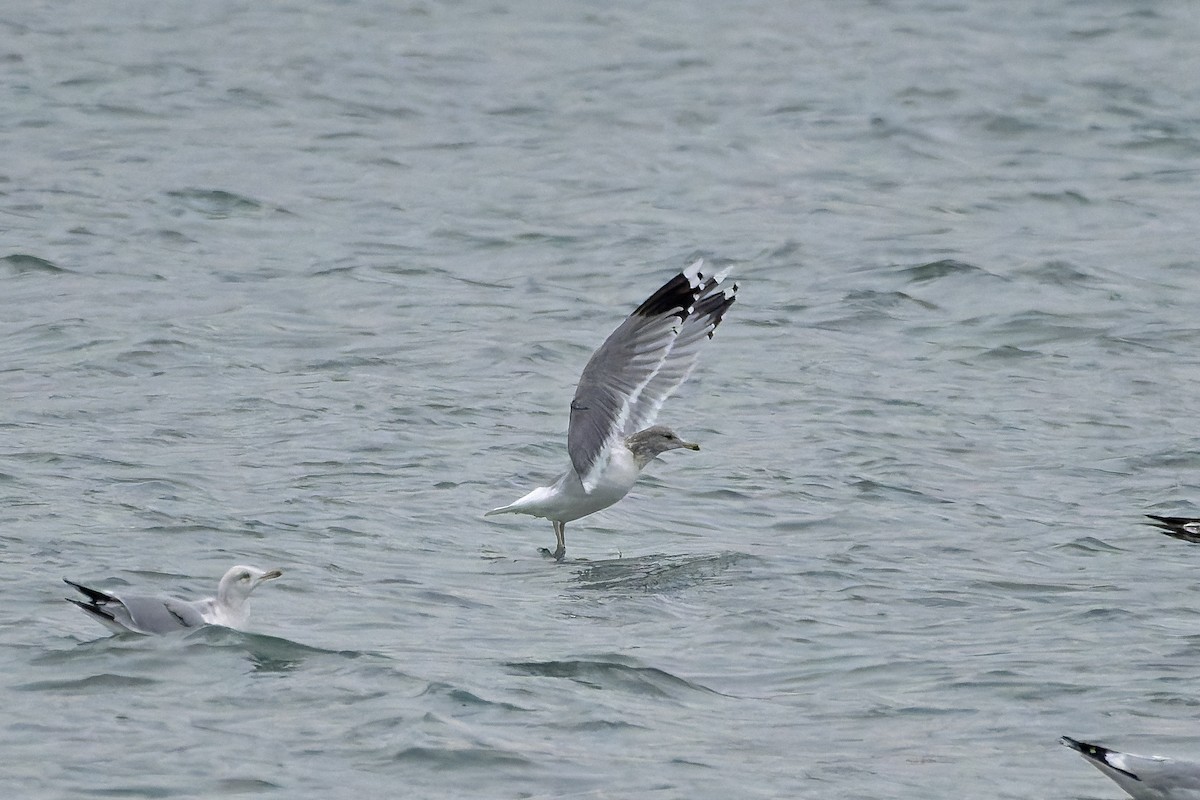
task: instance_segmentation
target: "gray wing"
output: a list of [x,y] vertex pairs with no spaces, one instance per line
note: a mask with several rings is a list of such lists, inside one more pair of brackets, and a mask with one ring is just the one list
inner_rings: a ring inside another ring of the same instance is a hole
[[568,434],[568,450],[573,466],[587,491],[594,489],[613,443],[620,439],[640,394],[655,376],[695,304],[703,285],[699,261],[669,280],[645,301],[614,331],[591,357],[583,371],[572,401]]
[[68,599],[104,625],[114,631],[156,634],[172,632],[205,624],[205,620],[197,607],[193,604],[167,597],[139,595],[115,595],[90,588],[65,579],[63,580],[86,597],[87,601]]
[[699,297],[687,317],[658,370],[638,395],[624,426],[622,435],[626,437],[652,425],[665,400],[688,378],[698,362],[700,353],[706,342],[712,338],[724,315],[736,298],[737,283],[723,289],[720,285],[728,270],[709,278],[704,278]]
[[205,620],[194,604],[168,597],[152,596],[123,596],[118,598],[126,610],[136,629],[143,632],[159,634],[197,627],[205,624]]
[[1160,793],[1152,796],[1171,798],[1178,800],[1200,800],[1200,764],[1164,758],[1142,757],[1125,754],[1122,760],[1125,769],[1133,772],[1144,786]]

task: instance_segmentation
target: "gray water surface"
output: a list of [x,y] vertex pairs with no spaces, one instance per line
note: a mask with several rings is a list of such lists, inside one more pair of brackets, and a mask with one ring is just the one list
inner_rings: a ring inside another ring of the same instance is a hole
[[[134,3],[10,4],[0,23],[0,571],[7,621],[0,629],[0,782],[11,797],[848,798],[1117,798],[1121,792],[1056,741],[1062,733],[1130,750],[1199,758],[1200,549],[1153,533],[1141,514],[1200,512],[1200,340],[1196,228],[1200,212],[1200,17],[1189,2],[535,4],[531,3]],[[567,405],[586,357],[636,304],[694,257],[732,266],[742,291],[694,375],[659,417],[703,450],[666,454],[619,505],[569,526],[567,564],[537,557],[554,536],[544,519],[481,517],[564,467]],[[162,639],[112,637],[66,602],[62,576],[105,588],[201,595],[235,562],[285,571],[256,594],[248,633],[214,628]]]

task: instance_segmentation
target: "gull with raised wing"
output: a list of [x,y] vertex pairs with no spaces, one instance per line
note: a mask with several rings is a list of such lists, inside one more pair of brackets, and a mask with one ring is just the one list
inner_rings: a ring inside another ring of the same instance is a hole
[[1200,800],[1200,763],[1181,761],[1159,756],[1145,756],[1115,751],[1102,746],[1079,741],[1064,735],[1059,742],[1077,751],[1091,764],[1119,785],[1124,791],[1137,800]]
[[681,448],[698,450],[700,445],[683,440],[670,429],[653,423],[663,403],[691,373],[703,348],[734,301],[738,285],[721,286],[727,271],[712,275],[704,271],[700,259],[660,287],[631,314],[593,354],[584,368],[571,404],[567,441],[570,467],[550,485],[536,488],[511,504],[490,510],[485,516],[515,512],[551,520],[556,536],[556,549],[540,551],[560,562],[565,555],[565,524],[611,506],[627,494],[646,465],[664,451]]
[[239,629],[246,623],[249,614],[248,597],[261,583],[281,577],[282,573],[279,569],[265,571],[249,566],[237,565],[228,570],[219,583],[216,596],[197,601],[186,601],[166,596],[133,594],[113,594],[90,588],[64,578],[65,582],[85,596],[87,601],[66,598],[94,619],[117,633],[164,634],[209,624]]

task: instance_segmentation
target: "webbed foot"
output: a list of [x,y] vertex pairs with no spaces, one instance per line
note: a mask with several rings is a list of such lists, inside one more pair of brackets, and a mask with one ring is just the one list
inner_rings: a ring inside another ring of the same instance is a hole
[[538,552],[545,558],[554,560],[556,562],[561,562],[565,555],[565,546],[560,545],[553,551],[551,551],[547,548],[539,548]]

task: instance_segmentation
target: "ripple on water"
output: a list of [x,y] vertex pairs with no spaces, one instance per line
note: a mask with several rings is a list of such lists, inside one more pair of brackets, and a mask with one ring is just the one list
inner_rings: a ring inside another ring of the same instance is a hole
[[19,274],[36,273],[53,274],[70,272],[71,271],[50,261],[33,255],[14,253],[0,259],[0,273]]
[[155,679],[110,673],[102,673],[75,679],[37,681],[26,683],[13,687],[16,691],[35,692],[47,692],[53,694],[99,694],[128,689],[145,687],[160,682]]
[[525,766],[533,763],[530,759],[515,753],[499,750],[491,746],[466,747],[458,746],[433,747],[429,746],[415,746],[405,748],[394,755],[393,760],[400,763],[419,764],[423,766],[452,771],[475,768],[486,768],[508,766]]
[[655,667],[644,666],[634,659],[611,653],[605,657],[540,661],[509,662],[504,665],[514,674],[550,678],[566,679],[593,689],[614,690],[661,698],[680,699],[692,693],[719,694],[713,690]]
[[165,192],[166,196],[179,203],[182,208],[215,219],[222,219],[232,216],[256,213],[265,209],[264,204],[254,199],[223,190],[211,190],[190,188]]

